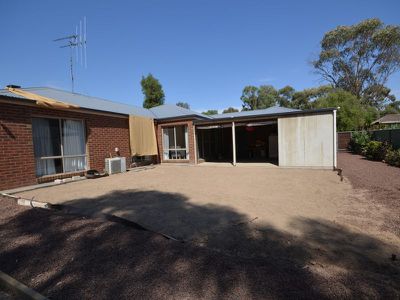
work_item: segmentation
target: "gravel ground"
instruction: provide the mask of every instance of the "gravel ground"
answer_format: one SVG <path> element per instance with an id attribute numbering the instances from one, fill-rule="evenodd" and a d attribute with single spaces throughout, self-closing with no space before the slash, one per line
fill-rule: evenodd
<path id="1" fill-rule="evenodd" d="M 351 173 L 357 166 L 367 174 L 378 174 L 368 169 L 386 167 L 360 159 L 356 156 L 340 153 L 339 160 L 345 179 L 342 186 L 345 190 L 353 184 L 355 192 L 340 194 L 328 199 L 334 203 L 328 206 L 323 198 L 329 193 L 313 190 L 321 198 L 321 203 L 315 203 L 323 218 L 310 215 L 290 219 L 291 232 L 284 227 L 261 224 L 255 228 L 247 218 L 235 218 L 242 215 L 236 207 L 195 205 L 182 196 L 174 198 L 193 220 L 198 221 L 198 215 L 212 215 L 204 220 L 211 221 L 226 216 L 226 220 L 246 220 L 221 227 L 218 222 L 208 224 L 214 228 L 213 234 L 200 242 L 176 242 L 145 230 L 139 230 L 113 222 L 46 210 L 22 207 L 7 199 L 0 199 L 0 269 L 46 296 L 56 299 L 129 299 L 133 298 L 238 299 L 338 299 L 347 298 L 400 299 L 400 262 L 390 260 L 391 254 L 399 254 L 399 240 L 392 227 L 387 226 L 384 219 L 394 217 L 389 214 L 392 206 L 384 195 L 391 188 L 391 184 L 385 185 L 385 191 L 376 193 L 356 182 L 360 172 Z M 291 194 L 308 181 L 293 177 Z M 278 176 L 272 184 L 278 185 L 286 171 L 278 169 Z M 257 184 L 266 179 L 259 178 L 264 170 L 256 177 L 244 179 Z M 291 214 L 297 209 L 303 213 L 310 208 L 301 208 L 301 202 L 297 203 Z M 180 192 L 187 193 L 185 182 L 179 182 Z M 327 211 L 334 207 L 336 215 L 331 220 L 325 217 L 333 213 Z M 324 180 L 309 179 L 315 187 Z M 163 194 L 168 193 L 168 183 L 161 187 Z M 143 182 L 147 182 L 145 173 L 136 173 L 141 175 Z M 222 236 L 224 241 L 223 245 L 216 243 Z M 382 176 L 391 171 L 382 169 Z M 224 184 L 225 177 L 215 185 Z M 95 192 L 102 193 L 101 184 Z M 161 181 L 168 182 L 169 178 L 161 177 Z M 332 172 L 325 176 L 333 180 Z M 209 191 L 204 190 L 203 195 L 210 196 Z M 345 194 L 345 199 L 336 199 Z M 297 199 L 305 195 L 300 192 Z M 231 168 L 233 173 L 240 169 Z M 98 201 L 108 201 L 100 197 Z"/>
<path id="2" fill-rule="evenodd" d="M 50 298 L 59 299 L 104 299 L 115 298 L 122 299 L 141 298 L 230 299 L 280 299 L 295 298 L 299 299 L 370 298 L 394 299 L 400 296 L 399 264 L 389 260 L 381 242 L 367 236 L 349 232 L 344 227 L 314 222 L 310 224 L 310 230 L 328 231 L 324 241 L 298 239 L 278 231 L 259 232 L 259 236 L 244 241 L 252 249 L 263 248 L 265 256 L 251 257 L 233 251 L 215 251 L 206 247 L 197 247 L 191 244 L 172 241 L 146 231 L 141 231 L 111 222 L 85 218 L 39 209 L 33 209 L 17 206 L 14 201 L 2 199 L 0 203 L 2 207 L 0 218 L 0 265 L 3 271 Z M 364 243 L 363 249 L 357 249 L 352 243 L 358 240 Z M 372 248 L 377 256 L 376 261 L 366 254 Z M 331 243 L 330 250 L 322 250 L 323 243 Z M 238 231 L 246 232 L 245 227 Z"/>
<path id="3" fill-rule="evenodd" d="M 395 234 L 400 238 L 400 168 L 394 167 L 381 162 L 367 160 L 362 156 L 344 152 L 340 152 L 338 156 L 338 167 L 343 169 L 343 174 L 351 183 L 354 188 L 361 193 L 364 193 L 370 202 L 379 205 L 384 205 L 387 209 L 384 216 L 384 224 L 382 224 L 381 229 Z"/>
<path id="4" fill-rule="evenodd" d="M 130 172 L 93 180 L 87 180 L 19 193 L 17 195 L 30 199 L 57 204 L 65 204 L 93 213 L 105 213 L 117 215 L 140 224 L 147 228 L 184 240 L 203 239 L 213 237 L 218 231 L 234 224 L 251 221 L 253 226 L 262 228 L 267 226 L 292 233 L 299 232 L 299 219 L 321 219 L 332 222 L 347 202 L 348 195 L 353 191 L 349 182 L 341 182 L 336 173 L 330 170 L 280 169 L 281 168 L 216 166 L 198 167 L 172 166 L 160 165 L 155 168 L 139 172 Z"/>

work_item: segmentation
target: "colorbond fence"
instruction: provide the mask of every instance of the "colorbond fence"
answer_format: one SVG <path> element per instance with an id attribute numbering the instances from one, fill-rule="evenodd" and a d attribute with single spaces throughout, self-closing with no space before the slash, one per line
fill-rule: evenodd
<path id="1" fill-rule="evenodd" d="M 398 149 L 400 148 L 400 129 L 383 129 L 379 130 L 371 130 L 367 131 L 371 134 L 372 141 L 373 140 L 390 143 L 393 147 L 393 148 Z M 338 132 L 338 150 L 345 150 L 347 149 L 352 136 L 352 134 L 356 131 L 349 131 L 345 132 Z"/>

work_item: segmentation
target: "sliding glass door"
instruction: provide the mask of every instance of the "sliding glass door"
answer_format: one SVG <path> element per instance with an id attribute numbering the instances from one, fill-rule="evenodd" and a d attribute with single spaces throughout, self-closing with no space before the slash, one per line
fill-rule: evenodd
<path id="1" fill-rule="evenodd" d="M 163 127 L 163 156 L 164 160 L 189 159 L 188 142 L 188 128 L 185 124 L 180 126 Z"/>
<path id="2" fill-rule="evenodd" d="M 84 122 L 81 120 L 54 119 L 50 118 L 33 118 L 32 123 L 33 141 L 36 166 L 36 176 L 50 175 L 59 173 L 74 172 L 86 169 L 86 153 Z"/>

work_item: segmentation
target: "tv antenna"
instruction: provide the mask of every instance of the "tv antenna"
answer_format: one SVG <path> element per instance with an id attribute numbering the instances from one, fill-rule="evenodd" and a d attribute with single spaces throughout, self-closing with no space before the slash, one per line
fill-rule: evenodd
<path id="1" fill-rule="evenodd" d="M 75 30 L 75 34 L 63 37 L 53 40 L 55 42 L 63 41 L 67 41 L 67 44 L 60 46 L 60 48 L 70 48 L 70 65 L 71 85 L 71 89 L 74 93 L 74 54 L 75 56 L 77 65 L 80 61 L 80 65 L 86 69 L 87 69 L 87 49 L 86 51 L 87 43 L 87 27 L 86 16 L 81 20 L 79 22 L 79 28 L 76 24 Z"/>

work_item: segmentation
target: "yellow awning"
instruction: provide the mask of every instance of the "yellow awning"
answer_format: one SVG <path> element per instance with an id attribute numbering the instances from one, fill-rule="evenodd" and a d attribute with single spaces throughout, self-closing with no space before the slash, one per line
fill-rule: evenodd
<path id="1" fill-rule="evenodd" d="M 21 96 L 30 100 L 36 101 L 37 105 L 49 108 L 80 108 L 78 107 L 80 106 L 67 103 L 49 98 L 42 96 L 23 90 L 15 88 L 13 88 L 7 87 L 8 91 L 17 95 Z"/>
<path id="2" fill-rule="evenodd" d="M 131 156 L 158 155 L 156 136 L 155 131 L 154 120 L 150 118 L 136 116 L 130 115 L 129 118 L 130 145 L 131 151 Z"/>

